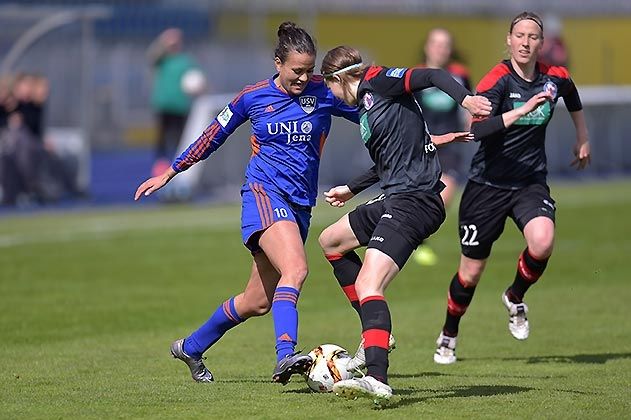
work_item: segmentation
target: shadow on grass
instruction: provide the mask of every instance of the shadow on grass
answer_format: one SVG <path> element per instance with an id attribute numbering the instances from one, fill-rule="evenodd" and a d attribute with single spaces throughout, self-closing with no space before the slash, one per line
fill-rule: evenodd
<path id="1" fill-rule="evenodd" d="M 566 355 L 537 356 L 525 357 L 518 357 L 494 358 L 489 357 L 477 358 L 473 358 L 461 359 L 464 360 L 490 360 L 492 359 L 506 361 L 522 361 L 528 364 L 553 363 L 565 363 L 588 364 L 604 364 L 610 360 L 625 359 L 631 358 L 631 353 L 601 353 L 599 354 L 588 354 Z"/>
<path id="2" fill-rule="evenodd" d="M 396 394 L 391 403 L 385 406 L 381 409 L 394 409 L 412 405 L 434 399 L 440 399 L 461 398 L 503 395 L 516 394 L 530 391 L 536 388 L 508 385 L 475 385 L 471 386 L 456 386 L 439 390 L 403 389 L 397 389 Z M 429 391 L 438 394 L 434 395 L 419 397 L 413 397 L 412 395 Z M 399 398 L 395 396 L 403 396 Z"/>
<path id="3" fill-rule="evenodd" d="M 405 379 L 427 377 L 464 377 L 487 378 L 504 378 L 527 379 L 556 379 L 564 377 L 563 375 L 553 375 L 555 376 L 547 375 L 507 375 L 503 373 L 493 374 L 474 374 L 452 373 L 430 372 L 421 372 L 417 373 L 407 374 L 398 373 L 388 374 L 389 378 L 401 378 Z"/>

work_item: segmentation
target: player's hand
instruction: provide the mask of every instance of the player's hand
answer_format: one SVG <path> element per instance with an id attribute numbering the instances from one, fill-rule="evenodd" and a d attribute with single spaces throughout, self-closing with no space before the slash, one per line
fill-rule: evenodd
<path id="1" fill-rule="evenodd" d="M 576 143 L 574 147 L 573 152 L 576 158 L 571 162 L 571 166 L 575 166 L 577 170 L 581 170 L 588 166 L 591 162 L 590 145 L 588 141 L 583 143 Z"/>
<path id="2" fill-rule="evenodd" d="M 548 100 L 552 100 L 552 96 L 547 92 L 540 92 L 532 97 L 525 103 L 520 107 L 518 108 L 523 116 L 534 110 L 543 103 Z"/>
<path id="3" fill-rule="evenodd" d="M 343 207 L 346 201 L 350 200 L 354 195 L 346 184 L 342 186 L 337 186 L 332 188 L 328 191 L 324 193 L 326 202 L 335 207 Z"/>
<path id="4" fill-rule="evenodd" d="M 475 96 L 467 95 L 462 102 L 462 106 L 469 111 L 471 115 L 479 117 L 488 116 L 492 109 L 492 105 L 489 99 L 483 96 L 477 95 Z"/>
<path id="5" fill-rule="evenodd" d="M 431 135 L 432 142 L 437 146 L 439 146 L 453 142 L 468 142 L 475 139 L 473 133 L 466 131 L 468 132 L 459 132 L 449 133 L 442 135 Z"/>
<path id="6" fill-rule="evenodd" d="M 137 189 L 134 198 L 135 201 L 139 200 L 143 195 L 148 196 L 166 185 L 170 180 L 176 173 L 171 167 L 162 174 L 155 177 L 150 178 L 141 184 Z"/>

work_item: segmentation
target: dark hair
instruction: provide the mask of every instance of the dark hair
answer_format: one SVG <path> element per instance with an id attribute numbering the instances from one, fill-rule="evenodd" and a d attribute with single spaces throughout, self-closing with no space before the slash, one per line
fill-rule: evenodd
<path id="1" fill-rule="evenodd" d="M 362 64 L 362 59 L 358 50 L 352 47 L 346 46 L 339 46 L 327 52 L 322 62 L 321 69 L 321 74 L 326 78 L 332 77 L 334 72 L 356 64 Z M 359 78 L 367 66 L 366 65 L 362 65 L 343 73 L 352 77 Z"/>
<path id="2" fill-rule="evenodd" d="M 509 33 L 511 33 L 515 25 L 519 22 L 525 20 L 530 20 L 536 23 L 540 28 L 543 34 L 543 21 L 539 16 L 532 12 L 524 11 L 515 17 L 511 22 Z"/>
<path id="3" fill-rule="evenodd" d="M 313 40 L 309 34 L 304 29 L 297 27 L 295 23 L 287 21 L 280 25 L 277 32 L 278 38 L 278 44 L 274 52 L 275 56 L 279 58 L 281 62 L 285 62 L 290 52 L 305 53 L 315 56 L 316 54 L 316 48 Z"/>

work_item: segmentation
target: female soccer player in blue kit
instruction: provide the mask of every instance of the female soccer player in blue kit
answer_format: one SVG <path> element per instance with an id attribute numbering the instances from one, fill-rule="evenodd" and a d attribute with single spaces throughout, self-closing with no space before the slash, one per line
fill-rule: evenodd
<path id="1" fill-rule="evenodd" d="M 250 277 L 244 291 L 222 303 L 205 323 L 185 339 L 176 340 L 171 347 L 172 356 L 188 364 L 194 381 L 211 382 L 214 378 L 202 361 L 202 354 L 232 328 L 251 317 L 265 315 L 271 307 L 275 329 L 277 362 L 271 381 L 286 384 L 292 375 L 304 373 L 311 363 L 310 356 L 295 353 L 298 325 L 297 300 L 308 271 L 304 246 L 310 222 L 311 210 L 316 200 L 320 155 L 331 125 L 331 115 L 340 116 L 357 123 L 359 118 L 356 109 L 335 98 L 320 76 L 314 76 L 316 49 L 309 33 L 290 22 L 284 22 L 278 29 L 278 45 L 275 51 L 276 74 L 270 78 L 245 87 L 205 130 L 175 161 L 169 169 L 159 176 L 148 179 L 136 190 L 135 199 L 153 193 L 168 183 L 171 178 L 213 153 L 248 118 L 252 124 L 252 155 L 246 169 L 246 179 L 242 189 L 242 235 L 245 246 L 251 251 L 254 260 Z"/>

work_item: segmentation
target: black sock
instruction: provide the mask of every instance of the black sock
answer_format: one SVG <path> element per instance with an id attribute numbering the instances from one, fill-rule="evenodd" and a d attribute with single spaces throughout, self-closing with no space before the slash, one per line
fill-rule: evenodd
<path id="1" fill-rule="evenodd" d="M 549 258 L 542 260 L 538 260 L 532 257 L 527 248 L 520 254 L 515 279 L 513 283 L 508 290 L 508 296 L 510 301 L 514 303 L 521 303 L 526 292 L 540 277 L 543 273 L 547 265 Z"/>
<path id="2" fill-rule="evenodd" d="M 461 283 L 458 272 L 457 272 L 452 279 L 449 289 L 448 296 L 448 306 L 445 323 L 443 329 L 443 334 L 452 337 L 456 337 L 458 333 L 459 323 L 467 308 L 471 302 L 475 291 L 476 286 L 466 287 Z"/>
<path id="3" fill-rule="evenodd" d="M 388 347 L 391 328 L 391 318 L 388 306 L 383 296 L 371 296 L 362 300 L 361 304 L 362 334 L 364 341 L 364 345 L 366 360 L 367 375 L 371 376 L 387 385 L 388 355 Z"/>
<path id="4" fill-rule="evenodd" d="M 325 255 L 333 268 L 334 275 L 348 299 L 350 303 L 357 313 L 361 316 L 360 309 L 360 304 L 355 289 L 355 282 L 362 266 L 362 262 L 359 256 L 353 251 L 351 251 L 343 255 L 339 254 L 329 254 Z"/>

